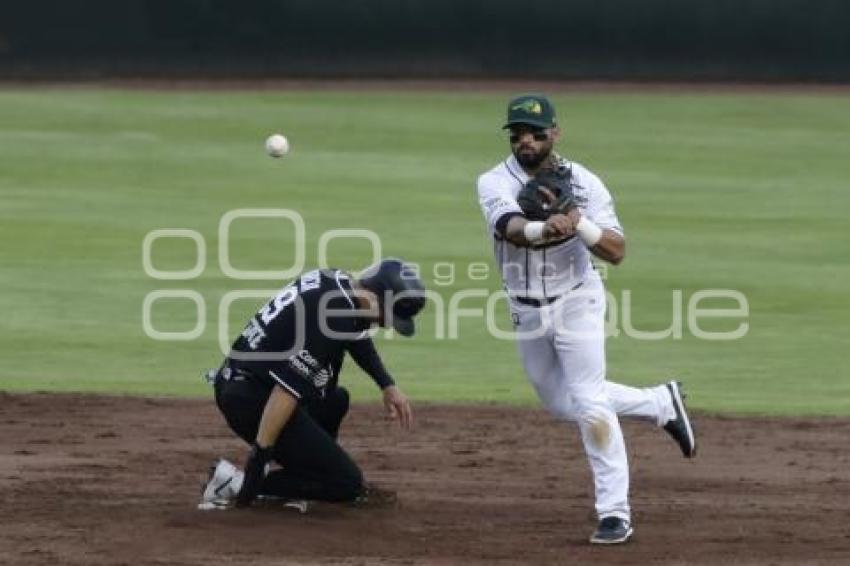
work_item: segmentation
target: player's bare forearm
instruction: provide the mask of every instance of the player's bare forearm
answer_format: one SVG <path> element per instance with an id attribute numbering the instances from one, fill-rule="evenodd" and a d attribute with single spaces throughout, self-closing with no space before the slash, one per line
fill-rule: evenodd
<path id="1" fill-rule="evenodd" d="M 275 443 L 280 433 L 283 429 L 297 407 L 297 399 L 280 387 L 275 386 L 267 401 L 260 421 L 256 440 L 256 444 L 263 448 L 269 447 Z"/>
<path id="2" fill-rule="evenodd" d="M 264 408 L 258 429 L 257 435 L 249 456 L 245 464 L 243 482 L 236 500 L 237 507 L 245 507 L 250 505 L 260 492 L 264 481 L 266 464 L 273 458 L 273 446 L 281 432 L 297 407 L 297 401 L 295 397 L 278 386 L 274 386 Z"/>
<path id="3" fill-rule="evenodd" d="M 625 255 L 625 240 L 623 236 L 614 230 L 607 229 L 603 230 L 601 239 L 589 249 L 596 256 L 615 265 L 621 263 Z"/>
<path id="4" fill-rule="evenodd" d="M 519 247 L 528 247 L 530 244 L 524 234 L 524 228 L 528 221 L 524 218 L 520 216 L 516 216 L 509 221 L 505 227 L 504 236 L 506 240 Z"/>

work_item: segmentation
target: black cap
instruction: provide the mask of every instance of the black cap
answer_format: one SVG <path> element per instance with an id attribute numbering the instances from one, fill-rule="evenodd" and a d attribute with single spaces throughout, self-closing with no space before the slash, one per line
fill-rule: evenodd
<path id="1" fill-rule="evenodd" d="M 368 268 L 360 275 L 359 281 L 363 286 L 377 295 L 382 309 L 387 299 L 392 301 L 391 325 L 400 334 L 404 336 L 412 336 L 415 331 L 413 317 L 425 307 L 426 299 L 424 286 L 415 269 L 401 260 L 394 258 L 387 258 Z"/>
<path id="2" fill-rule="evenodd" d="M 506 129 L 514 125 L 524 124 L 540 128 L 551 128 L 556 126 L 554 107 L 547 97 L 541 94 L 525 94 L 514 98 L 508 103 L 507 112 L 507 121 L 503 128 Z"/>

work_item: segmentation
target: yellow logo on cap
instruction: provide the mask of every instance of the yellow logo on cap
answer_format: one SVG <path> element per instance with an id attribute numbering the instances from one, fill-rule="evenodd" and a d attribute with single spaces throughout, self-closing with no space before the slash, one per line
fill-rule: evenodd
<path id="1" fill-rule="evenodd" d="M 523 110 L 529 113 L 534 114 L 542 114 L 542 107 L 540 103 L 536 100 L 532 99 L 528 99 L 524 101 L 511 107 L 511 111 L 518 110 Z"/>

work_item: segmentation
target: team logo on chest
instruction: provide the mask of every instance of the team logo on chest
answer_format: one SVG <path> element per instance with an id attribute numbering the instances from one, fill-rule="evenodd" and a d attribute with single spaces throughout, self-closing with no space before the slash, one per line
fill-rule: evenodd
<path id="1" fill-rule="evenodd" d="M 306 350 L 302 350 L 297 354 L 289 359 L 289 365 L 298 373 L 303 377 L 313 383 L 315 387 L 320 389 L 326 386 L 330 380 L 333 374 L 333 368 L 329 362 L 326 367 L 322 368 L 320 364 L 310 352 Z"/>

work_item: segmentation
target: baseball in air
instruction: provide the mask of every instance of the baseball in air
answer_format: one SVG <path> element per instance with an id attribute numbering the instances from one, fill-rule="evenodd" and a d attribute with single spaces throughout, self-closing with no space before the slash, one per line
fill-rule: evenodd
<path id="1" fill-rule="evenodd" d="M 280 134 L 273 134 L 267 138 L 265 145 L 266 151 L 268 155 L 275 158 L 279 158 L 288 153 L 290 148 L 289 143 L 286 137 Z"/>

